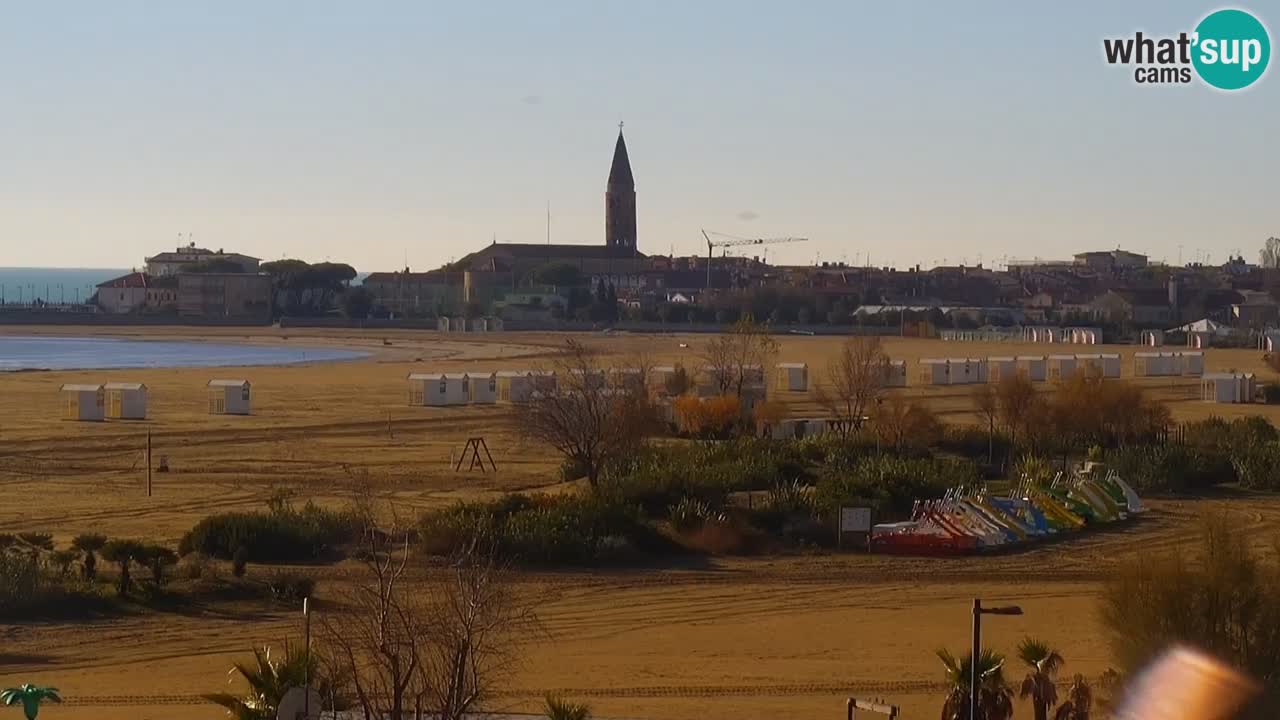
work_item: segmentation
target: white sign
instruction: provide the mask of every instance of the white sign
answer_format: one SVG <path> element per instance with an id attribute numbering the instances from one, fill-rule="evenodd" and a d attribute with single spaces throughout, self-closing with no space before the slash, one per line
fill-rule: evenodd
<path id="1" fill-rule="evenodd" d="M 842 508 L 840 514 L 840 530 L 842 533 L 847 532 L 870 532 L 871 528 L 871 508 Z"/>

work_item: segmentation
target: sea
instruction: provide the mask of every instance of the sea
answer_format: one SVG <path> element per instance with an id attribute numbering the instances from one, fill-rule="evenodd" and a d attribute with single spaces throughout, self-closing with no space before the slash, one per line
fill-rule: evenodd
<path id="1" fill-rule="evenodd" d="M 39 300 L 51 304 L 61 304 L 83 302 L 93 295 L 98 284 L 131 272 L 129 269 L 113 268 L 48 268 L 0 267 L 0 301 L 4 304 L 26 304 Z"/>
<path id="2" fill-rule="evenodd" d="M 369 354 L 364 352 L 323 347 L 301 346 L 281 347 L 221 342 L 123 339 L 94 337 L 33 337 L 0 335 L 0 373 L 8 371 L 196 367 L 260 366 L 359 359 Z"/>

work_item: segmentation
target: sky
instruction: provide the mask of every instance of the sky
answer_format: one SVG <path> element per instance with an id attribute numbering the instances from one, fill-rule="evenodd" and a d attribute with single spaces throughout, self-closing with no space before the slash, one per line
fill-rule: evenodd
<path id="1" fill-rule="evenodd" d="M 1103 62 L 1102 38 L 1187 31 L 1218 5 L 1183 1 L 1054 3 L 996 0 L 968 3 L 710 0 L 244 1 L 0 1 L 0 266 L 128 267 L 183 240 L 263 257 L 343 261 L 362 271 L 433 268 L 492 242 L 546 242 L 548 204 L 554 243 L 602 244 L 605 183 L 619 121 L 623 121 L 637 186 L 639 249 L 645 253 L 705 253 L 700 228 L 748 237 L 802 236 L 810 241 L 770 248 L 773 262 L 839 261 L 898 266 L 1065 257 L 1082 250 L 1122 247 L 1168 261 L 1221 260 L 1237 249 L 1253 260 L 1266 237 L 1280 234 L 1279 168 L 1280 69 L 1246 91 L 1228 94 L 1199 85 L 1140 86 L 1129 70 Z M 1246 5 L 1277 35 L 1280 11 L 1268 2 Z"/>

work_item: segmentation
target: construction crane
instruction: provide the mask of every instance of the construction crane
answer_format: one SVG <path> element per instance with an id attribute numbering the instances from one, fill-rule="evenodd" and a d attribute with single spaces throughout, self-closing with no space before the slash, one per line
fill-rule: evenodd
<path id="1" fill-rule="evenodd" d="M 706 289 L 710 290 L 713 252 L 715 248 L 726 249 L 730 247 L 767 245 L 801 242 L 805 242 L 809 238 L 797 237 L 757 238 L 745 238 L 711 231 L 701 230 L 708 248 Z M 728 250 L 722 250 L 726 256 Z M 711 235 L 719 239 L 713 240 Z"/>

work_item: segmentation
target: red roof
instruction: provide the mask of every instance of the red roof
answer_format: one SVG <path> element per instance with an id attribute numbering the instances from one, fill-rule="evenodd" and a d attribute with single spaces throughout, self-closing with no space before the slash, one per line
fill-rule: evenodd
<path id="1" fill-rule="evenodd" d="M 135 272 L 98 284 L 97 287 L 102 288 L 124 289 L 125 288 L 145 288 L 152 284 L 152 278 L 147 273 L 141 272 Z"/>

